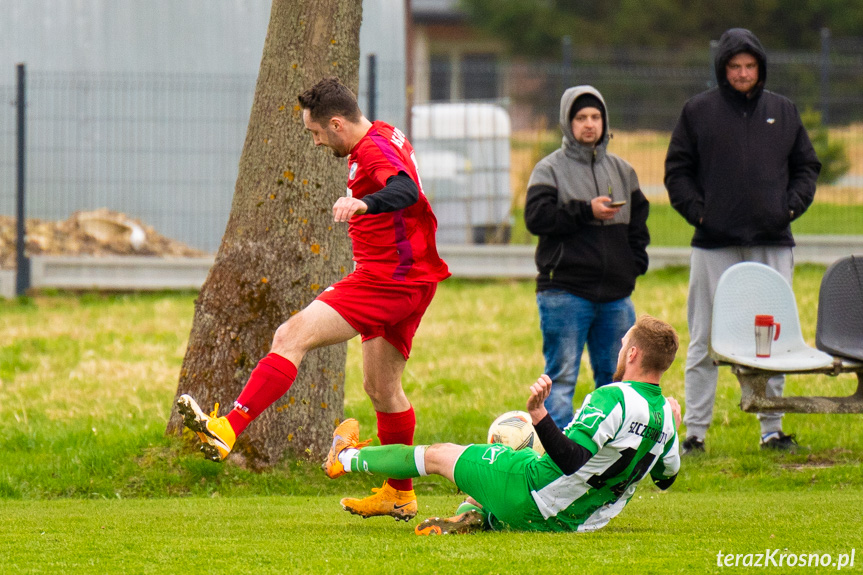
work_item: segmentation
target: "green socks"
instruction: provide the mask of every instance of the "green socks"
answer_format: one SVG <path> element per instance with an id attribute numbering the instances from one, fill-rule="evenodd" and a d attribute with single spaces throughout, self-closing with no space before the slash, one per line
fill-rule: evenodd
<path id="1" fill-rule="evenodd" d="M 454 515 L 459 515 L 468 511 L 474 510 L 478 512 L 485 517 L 487 516 L 486 512 L 482 508 L 468 502 L 469 501 L 463 501 L 458 507 Z"/>
<path id="2" fill-rule="evenodd" d="M 350 458 L 350 471 L 382 475 L 395 479 L 402 479 L 415 478 L 425 474 L 423 459 L 426 446 L 412 446 L 397 444 L 363 448 Z M 418 469 L 416 457 L 420 457 L 422 470 Z M 420 450 L 419 455 L 416 450 Z"/>

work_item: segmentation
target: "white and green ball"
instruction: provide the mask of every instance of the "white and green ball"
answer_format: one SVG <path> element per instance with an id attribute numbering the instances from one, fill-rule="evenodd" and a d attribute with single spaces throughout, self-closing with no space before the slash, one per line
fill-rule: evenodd
<path id="1" fill-rule="evenodd" d="M 487 443 L 498 443 L 509 446 L 516 450 L 530 448 L 542 455 L 545 451 L 537 436 L 529 414 L 523 411 L 509 411 L 496 418 L 492 423 L 488 432 Z"/>

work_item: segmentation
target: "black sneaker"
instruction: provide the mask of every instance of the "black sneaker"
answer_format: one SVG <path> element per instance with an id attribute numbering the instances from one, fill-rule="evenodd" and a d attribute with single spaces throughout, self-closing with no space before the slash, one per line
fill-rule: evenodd
<path id="1" fill-rule="evenodd" d="M 799 447 L 799 445 L 795 439 L 795 434 L 787 435 L 780 431 L 776 432 L 773 432 L 763 435 L 760 442 L 761 449 L 769 449 L 781 451 L 795 452 Z"/>
<path id="2" fill-rule="evenodd" d="M 694 437 L 688 437 L 681 445 L 681 455 L 684 455 L 701 452 L 701 453 L 705 452 L 705 445 L 704 441 L 697 438 L 693 436 Z"/>

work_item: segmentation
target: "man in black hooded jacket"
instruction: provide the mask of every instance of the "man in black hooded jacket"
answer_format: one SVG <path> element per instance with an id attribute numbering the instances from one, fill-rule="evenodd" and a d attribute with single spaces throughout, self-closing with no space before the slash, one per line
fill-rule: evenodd
<path id="1" fill-rule="evenodd" d="M 665 183 L 672 206 L 695 228 L 692 245 L 688 314 L 690 336 L 685 375 L 686 408 L 685 419 L 687 438 L 681 446 L 683 453 L 704 450 L 704 439 L 712 417 L 718 372 L 708 354 L 713 298 L 718 279 L 727 268 L 742 261 L 755 261 L 774 267 L 791 284 L 793 265 L 791 221 L 801 216 L 814 199 L 816 181 L 821 166 L 794 104 L 789 99 L 764 89 L 767 72 L 765 51 L 756 36 L 746 29 L 734 28 L 722 34 L 714 65 L 718 86 L 687 100 L 672 136 L 666 159 Z M 759 414 L 762 448 L 791 449 L 797 445 L 792 436 L 783 434 L 780 414 Z M 779 375 L 768 382 L 768 395 L 781 395 L 785 379 Z"/>

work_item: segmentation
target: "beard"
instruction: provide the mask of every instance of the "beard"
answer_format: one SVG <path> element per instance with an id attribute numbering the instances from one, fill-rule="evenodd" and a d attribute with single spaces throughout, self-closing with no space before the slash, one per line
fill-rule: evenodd
<path id="1" fill-rule="evenodd" d="M 618 382 L 622 381 L 626 366 L 625 361 L 619 361 L 616 369 L 613 375 L 612 382 Z"/>

